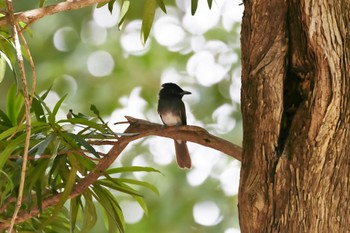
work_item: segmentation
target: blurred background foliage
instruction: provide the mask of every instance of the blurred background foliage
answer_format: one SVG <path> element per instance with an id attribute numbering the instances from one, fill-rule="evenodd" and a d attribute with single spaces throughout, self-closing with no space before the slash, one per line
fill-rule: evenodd
<path id="1" fill-rule="evenodd" d="M 38 78 L 37 93 L 41 93 L 53 86 L 45 102 L 52 107 L 63 95 L 68 94 L 59 113 L 63 119 L 70 108 L 75 112 L 88 112 L 91 104 L 96 105 L 113 130 L 120 132 L 124 128 L 112 124 L 118 121 L 124 121 L 123 116 L 128 115 L 161 123 L 156 111 L 158 93 L 162 82 L 175 82 L 193 94 L 184 98 L 188 114 L 188 123 L 204 127 L 212 133 L 237 144 L 241 144 L 240 87 L 240 67 L 239 38 L 240 24 L 243 8 L 237 1 L 223 0 L 214 1 L 211 11 L 205 1 L 200 1 L 196 15 L 192 16 L 190 12 L 190 1 L 185 0 L 167 1 L 167 14 L 158 9 L 149 39 L 143 47 L 140 38 L 141 19 L 144 0 L 134 4 L 120 32 L 117 27 L 120 8 L 120 2 L 116 1 L 111 14 L 106 6 L 99 8 L 88 8 L 56 14 L 42 19 L 30 26 L 30 32 L 25 33 L 37 70 Z M 115 193 L 125 215 L 127 233 L 154 232 L 180 233 L 184 232 L 231 233 L 239 232 L 237 216 L 237 195 L 239 179 L 239 163 L 231 158 L 216 151 L 189 143 L 189 147 L 193 162 L 193 169 L 186 171 L 178 169 L 174 161 L 174 152 L 172 140 L 154 137 L 141 140 L 129 146 L 113 166 L 151 166 L 161 171 L 161 174 L 135 173 L 132 177 L 154 184 L 159 190 L 160 197 L 147 190 L 143 193 L 150 211 L 146 217 L 141 207 L 128 196 Z M 0 85 L 0 109 L 6 109 L 6 94 L 14 81 L 12 72 L 8 68 L 4 79 Z M 18 0 L 14 2 L 16 12 L 37 8 L 39 2 Z M 98 222 L 91 232 L 106 232 L 101 212 Z M 58 1 L 47 1 L 46 4 L 54 4 Z"/>

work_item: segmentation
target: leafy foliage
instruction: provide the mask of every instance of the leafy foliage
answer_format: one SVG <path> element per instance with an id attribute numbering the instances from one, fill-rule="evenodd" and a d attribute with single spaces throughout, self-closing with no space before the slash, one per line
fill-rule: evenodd
<path id="1" fill-rule="evenodd" d="M 148 183 L 123 177 L 124 173 L 137 172 L 158 172 L 154 169 L 145 167 L 119 167 L 108 169 L 98 181 L 68 202 L 73 189 L 85 176 L 95 168 L 98 161 L 106 155 L 91 144 L 96 140 L 116 140 L 116 135 L 102 119 L 96 106 L 91 106 L 93 117 L 81 114 L 75 114 L 71 110 L 66 119 L 58 119 L 57 115 L 66 96 L 61 98 L 52 109 L 44 102 L 50 90 L 41 95 L 37 95 L 33 98 L 32 113 L 32 132 L 30 144 L 29 157 L 25 186 L 25 197 L 22 211 L 28 211 L 34 208 L 40 209 L 40 216 L 16 226 L 18 231 L 31 231 L 60 232 L 71 231 L 88 232 L 97 222 L 96 205 L 102 206 L 106 214 L 109 232 L 124 232 L 125 224 L 122 211 L 116 197 L 112 192 L 124 193 L 133 197 L 147 213 L 148 211 L 142 194 L 136 187 L 143 187 L 158 194 L 157 188 Z M 21 92 L 17 94 L 15 86 L 8 91 L 6 112 L 0 110 L 0 218 L 4 220 L 11 218 L 15 203 L 19 181 L 24 142 L 26 134 L 25 126 L 22 121 L 23 115 L 23 96 Z M 52 197 L 61 193 L 58 204 L 54 208 L 44 206 L 44 200 Z"/>
<path id="2" fill-rule="evenodd" d="M 163 0 L 144 0 L 144 5 L 142 21 L 141 38 L 142 43 L 145 44 L 149 36 L 152 26 L 154 19 L 155 13 L 158 6 L 164 13 L 167 13 L 166 7 Z M 138 6 L 139 2 L 132 3 L 132 1 L 128 0 L 121 0 L 120 16 L 119 18 L 118 27 L 119 31 L 127 18 L 127 14 L 134 4 Z M 197 10 L 198 4 L 198 0 L 191 0 L 191 12 L 193 16 Z M 110 11 L 112 11 L 115 0 L 111 0 L 111 1 L 98 4 L 97 7 L 101 7 L 107 4 Z M 207 0 L 210 9 L 212 5 L 212 0 Z"/>

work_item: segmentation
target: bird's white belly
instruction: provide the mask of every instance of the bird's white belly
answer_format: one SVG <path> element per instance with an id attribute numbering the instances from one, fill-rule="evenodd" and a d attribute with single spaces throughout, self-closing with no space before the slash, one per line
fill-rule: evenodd
<path id="1" fill-rule="evenodd" d="M 181 124 L 181 119 L 180 117 L 173 114 L 171 113 L 173 112 L 168 112 L 164 114 L 162 114 L 162 119 L 164 123 L 168 126 L 182 125 Z"/>

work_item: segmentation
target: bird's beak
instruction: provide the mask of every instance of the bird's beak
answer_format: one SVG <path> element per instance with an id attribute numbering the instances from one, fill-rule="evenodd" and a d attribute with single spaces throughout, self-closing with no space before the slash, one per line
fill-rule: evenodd
<path id="1" fill-rule="evenodd" d="M 181 92 L 181 95 L 192 94 L 192 93 L 188 91 L 185 91 Z"/>

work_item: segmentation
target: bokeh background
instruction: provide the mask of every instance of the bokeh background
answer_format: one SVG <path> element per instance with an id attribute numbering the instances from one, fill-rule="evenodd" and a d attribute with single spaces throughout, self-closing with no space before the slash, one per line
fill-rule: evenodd
<path id="1" fill-rule="evenodd" d="M 237 144 L 241 144 L 242 130 L 240 110 L 240 79 L 241 75 L 239 37 L 243 7 L 239 1 L 225 0 L 215 0 L 210 11 L 206 1 L 200 1 L 196 15 L 192 17 L 189 0 L 175 0 L 167 4 L 167 14 L 158 9 L 149 40 L 144 46 L 141 42 L 140 35 L 143 1 L 134 4 L 122 29 L 118 30 L 118 22 L 120 7 L 118 0 L 115 4 L 111 14 L 106 6 L 99 8 L 89 8 L 61 13 L 46 17 L 33 24 L 26 36 L 37 68 L 38 80 L 37 93 L 43 92 L 52 86 L 48 102 L 54 105 L 62 95 L 68 94 L 61 113 L 63 118 L 70 108 L 75 112 L 88 113 L 91 104 L 96 105 L 111 127 L 118 132 L 123 132 L 123 125 L 114 126 L 115 122 L 124 121 L 124 114 L 160 123 L 157 113 L 157 102 L 160 85 L 165 82 L 175 82 L 193 94 L 184 97 L 189 124 L 201 126 L 214 134 Z M 129 145 L 121 157 L 115 162 L 114 166 L 151 166 L 161 171 L 161 174 L 136 173 L 131 176 L 153 183 L 159 189 L 160 197 L 145 189 L 144 194 L 150 213 L 146 216 L 139 205 L 127 196 L 117 193 L 127 223 L 126 232 L 131 233 L 153 232 L 158 233 L 235 233 L 239 232 L 237 209 L 237 198 L 239 179 L 239 162 L 217 151 L 188 142 L 193 164 L 192 170 L 179 170 L 174 160 L 173 140 L 156 137 L 149 137 Z M 3 110 L 6 106 L 5 93 L 14 80 L 9 71 L 0 86 L 1 95 L 0 106 Z M 36 8 L 38 3 L 34 1 L 19 0 L 14 2 L 16 11 L 20 11 Z M 102 212 L 93 232 L 105 232 Z M 47 4 L 54 4 L 58 1 L 47 1 Z"/>

